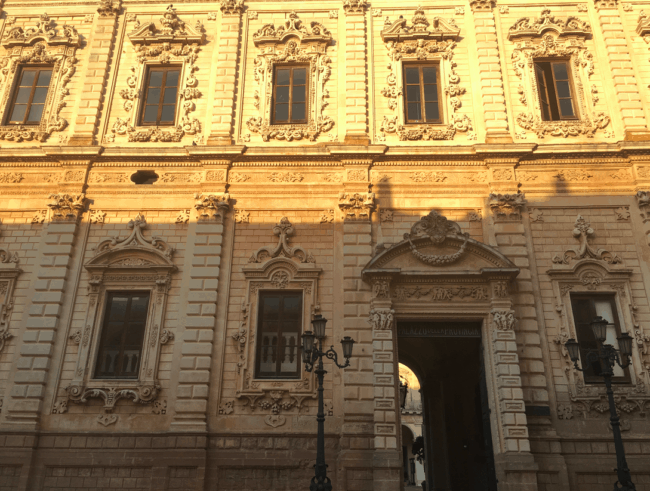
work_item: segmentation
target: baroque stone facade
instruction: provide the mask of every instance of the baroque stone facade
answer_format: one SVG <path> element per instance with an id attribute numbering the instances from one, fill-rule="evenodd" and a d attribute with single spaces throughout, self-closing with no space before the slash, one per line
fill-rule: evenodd
<path id="1" fill-rule="evenodd" d="M 480 342 L 498 491 L 611 490 L 615 459 L 603 388 L 573 368 L 563 343 L 579 334 L 572 303 L 576 298 L 612 298 L 619 330 L 635 338 L 632 364 L 615 389 L 630 465 L 638 490 L 649 489 L 650 475 L 650 112 L 650 2 L 529 3 L 474 0 L 454 4 L 397 5 L 383 0 L 286 3 L 236 0 L 167 2 L 114 0 L 4 0 L 0 10 L 0 490 L 95 489 L 307 489 L 315 458 L 317 395 L 314 375 L 301 369 L 292 377 L 260 377 L 262 294 L 300 293 L 300 332 L 308 330 L 314 313 L 327 317 L 326 343 L 338 349 L 343 335 L 356 340 L 351 366 L 342 371 L 325 363 L 326 455 L 335 490 L 398 491 L 404 487 L 397 362 L 409 363 L 406 337 L 472 337 Z M 108 302 L 115 292 L 146 292 L 150 299 L 133 377 L 97 377 Z M 535 67 L 559 60 L 569 67 L 574 118 L 545 119 L 541 78 Z M 406 69 L 417 66 L 436 66 L 439 117 L 416 121 L 409 115 Z M 304 118 L 284 123 L 276 112 L 278 69 L 305 69 Z M 51 68 L 40 123 L 14 119 L 24 72 Z M 172 120 L 146 122 L 153 69 L 177 74 Z M 473 327 L 439 327 L 446 323 L 473 323 Z"/>

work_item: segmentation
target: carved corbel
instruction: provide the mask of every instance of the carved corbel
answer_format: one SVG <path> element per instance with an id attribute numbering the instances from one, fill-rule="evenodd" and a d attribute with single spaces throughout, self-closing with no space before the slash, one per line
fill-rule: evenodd
<path id="1" fill-rule="evenodd" d="M 221 223 L 226 215 L 231 209 L 230 195 L 226 193 L 218 195 L 198 193 L 194 195 L 196 202 L 194 206 L 198 213 L 198 221 L 216 221 Z"/>
<path id="2" fill-rule="evenodd" d="M 486 11 L 491 12 L 495 8 L 496 4 L 496 0 L 470 0 L 470 6 L 473 12 L 477 12 Z"/>
<path id="3" fill-rule="evenodd" d="M 77 195 L 61 194 L 51 194 L 48 198 L 54 200 L 47 205 L 51 211 L 51 220 L 54 222 L 72 222 L 76 223 L 81 217 L 85 210 L 86 202 L 85 194 L 82 193 Z"/>
<path id="4" fill-rule="evenodd" d="M 344 0 L 343 4 L 343 8 L 346 14 L 346 15 L 355 14 L 364 14 L 366 9 L 368 5 L 367 0 Z"/>
<path id="5" fill-rule="evenodd" d="M 118 15 L 121 9 L 121 0 L 100 0 L 97 11 L 101 17 L 113 17 Z"/>
<path id="6" fill-rule="evenodd" d="M 523 207 L 526 205 L 525 194 L 518 191 L 517 193 L 506 194 L 496 193 L 491 193 L 489 196 L 489 205 L 493 213 L 495 220 L 521 220 Z"/>
<path id="7" fill-rule="evenodd" d="M 344 217 L 344 221 L 370 221 L 371 214 L 375 207 L 375 193 L 348 193 L 342 192 L 339 197 L 339 207 L 343 213 Z"/>
<path id="8" fill-rule="evenodd" d="M 220 8 L 224 16 L 225 15 L 242 15 L 244 11 L 244 0 L 221 0 L 220 4 Z"/>

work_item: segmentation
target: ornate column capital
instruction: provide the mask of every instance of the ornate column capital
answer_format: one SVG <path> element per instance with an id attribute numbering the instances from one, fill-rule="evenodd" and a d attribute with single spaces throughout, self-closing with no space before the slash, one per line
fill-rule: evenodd
<path id="1" fill-rule="evenodd" d="M 343 4 L 343 8 L 347 16 L 348 15 L 359 14 L 363 15 L 368 5 L 367 0 L 344 0 Z"/>
<path id="2" fill-rule="evenodd" d="M 243 14 L 244 10 L 244 5 L 243 0 L 221 0 L 220 8 L 223 15 L 239 15 Z"/>
<path id="3" fill-rule="evenodd" d="M 47 205 L 51 211 L 51 222 L 71 222 L 76 223 L 81 217 L 85 210 L 87 200 L 84 193 L 78 194 L 66 194 L 60 193 L 58 194 L 52 194 L 48 197 L 53 200 L 53 201 Z"/>
<path id="4" fill-rule="evenodd" d="M 594 4 L 597 10 L 608 9 L 618 9 L 617 0 L 594 0 Z"/>
<path id="5" fill-rule="evenodd" d="M 489 205 L 494 215 L 495 220 L 503 221 L 512 220 L 521 220 L 521 213 L 526 202 L 525 198 L 525 194 L 519 191 L 516 193 L 492 193 L 488 196 L 490 201 Z"/>
<path id="6" fill-rule="evenodd" d="M 97 11 L 101 17 L 113 17 L 118 15 L 121 9 L 121 0 L 100 0 Z"/>
<path id="7" fill-rule="evenodd" d="M 496 0 L 470 0 L 470 6 L 473 12 L 482 11 L 492 11 L 496 4 Z"/>
<path id="8" fill-rule="evenodd" d="M 198 213 L 198 221 L 215 221 L 222 222 L 225 215 L 231 209 L 230 196 L 228 193 L 216 194 L 209 194 L 197 193 L 195 196 L 196 202 L 194 206 Z"/>
<path id="9" fill-rule="evenodd" d="M 342 192 L 339 197 L 339 207 L 344 215 L 344 221 L 370 221 L 371 212 L 375 209 L 375 193 L 352 193 Z"/>

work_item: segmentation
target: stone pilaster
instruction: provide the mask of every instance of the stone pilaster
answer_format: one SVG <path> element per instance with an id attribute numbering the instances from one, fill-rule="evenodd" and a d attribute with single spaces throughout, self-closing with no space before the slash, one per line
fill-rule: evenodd
<path id="1" fill-rule="evenodd" d="M 344 3 L 345 17 L 345 38 L 346 68 L 345 75 L 346 89 L 345 93 L 346 131 L 344 142 L 353 144 L 366 145 L 370 143 L 367 122 L 368 117 L 367 84 L 367 31 L 365 10 L 366 4 L 365 0 L 352 0 Z"/>
<path id="2" fill-rule="evenodd" d="M 479 80 L 475 86 L 481 87 L 481 94 L 486 132 L 486 143 L 512 143 L 512 137 L 508 131 L 508 127 L 503 80 L 500 61 L 498 39 L 493 9 L 495 5 L 495 0 L 472 0 L 470 3 L 473 13 L 478 61 Z"/>
<path id="3" fill-rule="evenodd" d="M 85 195 L 54 194 L 50 196 L 49 211 L 49 222 L 40 242 L 37 257 L 39 262 L 33 287 L 34 293 L 27 307 L 28 314 L 20 346 L 19 358 L 13 376 L 13 384 L 8 403 L 8 415 L 5 424 L 23 429 L 38 429 L 48 375 L 52 362 L 65 293 L 70 283 L 74 249 L 79 221 L 85 209 Z"/>
<path id="4" fill-rule="evenodd" d="M 233 143 L 232 135 L 234 124 L 234 107 L 236 84 L 236 79 L 239 51 L 242 15 L 244 11 L 243 2 L 223 0 L 221 4 L 221 24 L 218 30 L 218 44 L 216 48 L 218 52 L 216 63 L 216 82 L 214 88 L 214 103 L 212 113 L 212 124 L 211 131 L 208 141 L 208 145 L 229 145 Z"/>
<path id="5" fill-rule="evenodd" d="M 217 301 L 223 234 L 223 220 L 230 207 L 228 194 L 214 195 L 202 194 L 197 196 L 196 208 L 199 219 L 190 227 L 188 241 L 193 247 L 188 250 L 192 260 L 189 276 L 189 286 L 180 296 L 187 299 L 184 322 L 185 330 L 182 339 L 180 370 L 178 375 L 177 396 L 172 427 L 175 431 L 207 431 L 208 397 L 215 330 Z"/>
<path id="6" fill-rule="evenodd" d="M 111 66 L 114 60 L 112 51 L 114 46 L 119 12 L 121 7 L 121 0 L 106 1 L 102 0 L 98 8 L 98 15 L 94 18 L 93 33 L 88 48 L 91 53 L 83 82 L 73 133 L 69 141 L 69 145 L 81 146 L 94 144 L 98 125 L 101 121 L 101 112 L 105 97 L 106 83 Z"/>
<path id="7" fill-rule="evenodd" d="M 616 0 L 599 0 L 594 3 L 597 10 L 607 54 L 611 70 L 614 87 L 620 110 L 621 117 L 625 133 L 625 140 L 635 141 L 650 140 L 650 133 L 648 129 L 642 100 L 637 80 L 637 75 L 634 70 L 631 53 L 626 38 L 618 6 Z"/>

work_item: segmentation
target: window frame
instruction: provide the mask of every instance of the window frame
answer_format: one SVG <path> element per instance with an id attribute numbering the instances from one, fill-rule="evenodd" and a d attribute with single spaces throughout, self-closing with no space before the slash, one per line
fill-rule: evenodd
<path id="1" fill-rule="evenodd" d="M 258 291 L 257 300 L 257 320 L 255 332 L 256 341 L 254 371 L 255 379 L 266 380 L 300 380 L 302 372 L 302 335 L 304 331 L 304 327 L 303 323 L 305 299 L 303 290 L 280 290 L 266 289 Z M 263 300 L 264 296 L 288 296 L 291 294 L 299 296 L 300 300 L 298 327 L 296 331 L 283 330 L 279 326 L 277 332 L 279 335 L 278 340 L 282 339 L 281 333 L 286 332 L 297 332 L 298 335 L 297 340 L 295 356 L 297 361 L 297 371 L 290 375 L 283 375 L 279 368 L 282 362 L 279 358 L 276 361 L 276 368 L 273 374 L 261 372 L 262 353 L 264 346 L 262 343 L 262 334 Z"/>
<path id="2" fill-rule="evenodd" d="M 608 299 L 613 313 L 614 319 L 608 322 L 615 325 L 616 333 L 617 337 L 621 335 L 621 314 L 618 305 L 616 293 L 596 292 L 598 293 L 576 292 L 571 292 L 569 296 L 569 301 L 571 308 L 572 321 L 577 341 L 580 345 L 580 358 L 583 368 L 585 364 L 587 352 L 597 348 L 597 342 L 593 335 L 590 326 L 585 330 L 586 335 L 579 330 L 578 323 L 576 319 L 574 304 L 574 300 L 590 300 L 592 312 L 595 318 L 595 308 L 594 304 L 596 300 Z M 585 384 L 598 385 L 604 385 L 604 380 L 601 376 L 594 373 L 593 368 L 584 369 L 583 375 Z M 612 383 L 621 384 L 632 384 L 632 379 L 629 367 L 624 369 L 625 376 L 612 376 Z M 585 343 L 594 346 L 584 348 Z"/>
<path id="3" fill-rule="evenodd" d="M 403 113 L 405 125 L 420 125 L 425 124 L 432 125 L 444 123 L 444 116 L 442 100 L 443 95 L 441 85 L 441 62 L 437 61 L 417 62 L 402 62 L 402 78 L 404 90 L 403 95 Z M 408 102 L 407 85 L 415 85 L 413 84 L 407 84 L 406 73 L 406 69 L 415 67 L 419 68 L 419 73 L 420 101 L 422 113 L 425 117 L 422 121 L 413 120 L 409 120 L 408 115 Z M 426 115 L 426 101 L 424 95 L 424 88 L 422 68 L 436 66 L 437 103 L 439 116 L 439 120 L 427 120 Z"/>
<path id="4" fill-rule="evenodd" d="M 540 108 L 542 121 L 550 123 L 565 121 L 581 121 L 579 109 L 576 98 L 577 96 L 571 63 L 571 59 L 567 58 L 537 58 L 533 60 L 533 72 L 537 86 L 537 95 Z M 557 92 L 557 86 L 553 64 L 563 63 L 567 71 L 567 79 L 571 96 L 570 98 L 572 105 L 574 116 L 562 116 L 560 105 L 560 99 Z M 548 101 L 548 106 L 550 119 L 544 119 L 544 112 L 542 108 L 543 104 L 540 83 L 537 74 L 538 64 L 548 64 L 551 77 L 551 82 L 553 85 L 553 101 L 549 92 L 546 71 L 540 65 L 540 68 L 544 74 L 544 82 L 546 97 Z M 559 119 L 553 119 L 553 110 L 552 101 L 555 105 L 555 108 Z"/>
<path id="5" fill-rule="evenodd" d="M 273 69 L 272 88 L 271 111 L 271 125 L 307 125 L 309 121 L 310 102 L 310 65 L 302 63 L 292 63 L 288 64 L 274 64 Z M 289 96 L 288 106 L 289 108 L 289 119 L 286 121 L 276 121 L 276 110 L 277 74 L 278 70 L 287 69 L 288 67 L 291 71 L 290 75 Z M 293 86 L 293 70 L 301 68 L 305 69 L 306 76 L 305 79 L 305 118 L 302 120 L 292 120 L 291 116 L 292 110 Z"/>
<path id="6" fill-rule="evenodd" d="M 138 127 L 152 126 L 156 127 L 160 126 L 169 127 L 173 127 L 177 125 L 180 98 L 182 82 L 183 65 L 177 64 L 165 66 L 149 64 L 144 67 L 144 83 L 142 89 L 143 96 L 137 120 Z M 160 88 L 161 91 L 156 122 L 146 122 L 144 118 L 147 105 L 155 105 L 153 104 L 147 104 L 147 100 L 151 75 L 155 71 L 160 71 L 164 73 Z M 165 104 L 163 103 L 166 86 L 167 74 L 171 71 L 178 71 L 178 79 L 176 100 L 174 104 L 174 118 L 172 122 L 160 122 L 163 108 Z"/>
<path id="7" fill-rule="evenodd" d="M 145 350 L 145 343 L 150 325 L 152 310 L 152 301 L 154 298 L 154 291 L 145 289 L 109 289 L 104 292 L 104 303 L 100 315 L 101 322 L 98 330 L 96 352 L 92 362 L 92 373 L 91 380 L 110 380 L 131 381 L 140 379 L 140 372 L 143 366 L 142 362 L 144 358 Z M 100 361 L 106 326 L 110 312 L 109 303 L 115 295 L 133 296 L 138 294 L 148 296 L 147 310 L 144 322 L 137 373 L 135 376 L 102 376 L 98 375 Z M 124 347 L 122 342 L 121 352 L 123 356 Z"/>
<path id="8" fill-rule="evenodd" d="M 55 80 L 54 65 L 20 65 L 18 73 L 13 86 L 10 101 L 5 111 L 5 117 L 3 125 L 12 126 L 16 126 L 39 127 L 46 115 L 46 110 L 48 106 L 48 100 L 53 81 Z M 32 71 L 37 72 L 35 76 L 24 117 L 22 122 L 12 122 L 11 119 L 21 85 L 20 85 L 23 75 L 26 71 Z M 51 72 L 50 80 L 45 99 L 43 103 L 43 111 L 38 122 L 30 122 L 26 120 L 31 110 L 33 98 L 37 87 L 37 82 L 41 71 L 49 71 Z"/>

